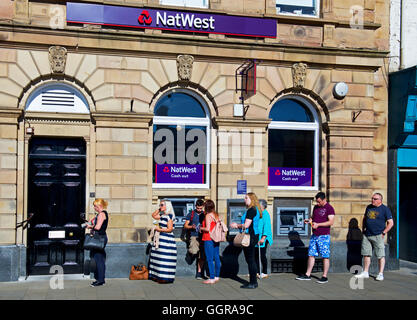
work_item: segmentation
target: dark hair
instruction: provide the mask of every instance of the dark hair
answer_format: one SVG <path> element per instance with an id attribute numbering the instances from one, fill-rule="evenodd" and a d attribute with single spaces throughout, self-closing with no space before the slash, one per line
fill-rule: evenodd
<path id="1" fill-rule="evenodd" d="M 215 215 L 216 219 L 218 219 L 218 215 L 215 210 L 215 205 L 214 201 L 210 200 L 206 200 L 204 204 L 204 213 L 206 214 L 213 213 Z"/>
<path id="2" fill-rule="evenodd" d="M 196 206 L 204 206 L 205 203 L 203 199 L 198 199 L 196 202 Z"/>
<path id="3" fill-rule="evenodd" d="M 324 192 L 318 192 L 315 197 L 315 199 L 321 198 L 319 199 L 323 200 L 326 199 L 326 196 Z"/>

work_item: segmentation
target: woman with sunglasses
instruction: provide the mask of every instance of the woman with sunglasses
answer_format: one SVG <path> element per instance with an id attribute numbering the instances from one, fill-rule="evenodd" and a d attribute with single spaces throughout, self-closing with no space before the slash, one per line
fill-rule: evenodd
<path id="1" fill-rule="evenodd" d="M 151 250 L 149 264 L 149 279 L 150 279 L 159 283 L 172 283 L 175 279 L 177 255 L 176 241 L 173 233 L 174 227 L 174 221 L 175 217 L 172 205 L 170 201 L 162 200 L 160 201 L 159 208 L 152 213 L 153 219 L 158 220 L 159 224 L 156 226 L 155 231 L 160 232 L 159 239 L 159 245 L 157 249 L 154 244 Z"/>

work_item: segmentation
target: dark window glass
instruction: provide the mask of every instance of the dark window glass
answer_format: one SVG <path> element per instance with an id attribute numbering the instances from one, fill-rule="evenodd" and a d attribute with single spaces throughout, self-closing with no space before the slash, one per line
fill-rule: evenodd
<path id="1" fill-rule="evenodd" d="M 269 150 L 268 165 L 269 168 L 297 168 L 312 169 L 307 171 L 311 173 L 311 183 L 313 183 L 314 171 L 314 148 L 315 138 L 314 140 L 315 133 L 314 131 L 300 130 L 292 130 L 270 129 L 268 133 L 268 146 Z M 271 179 L 269 185 L 274 185 Z"/>
<path id="2" fill-rule="evenodd" d="M 183 93 L 177 92 L 175 93 L 170 93 L 166 95 L 161 99 L 156 104 L 154 112 L 155 116 L 183 117 L 190 117 L 205 118 L 206 116 L 204 109 L 198 100 L 190 95 Z"/>
<path id="3" fill-rule="evenodd" d="M 284 100 L 277 101 L 272 108 L 270 112 L 269 117 L 274 121 L 299 122 L 314 122 L 314 118 L 308 108 L 298 101 L 294 99 L 282 99 Z"/>

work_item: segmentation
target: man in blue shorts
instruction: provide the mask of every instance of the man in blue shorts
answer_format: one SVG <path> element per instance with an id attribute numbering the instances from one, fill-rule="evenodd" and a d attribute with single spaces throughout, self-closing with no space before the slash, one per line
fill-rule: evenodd
<path id="1" fill-rule="evenodd" d="M 312 218 L 304 221 L 307 223 L 311 223 L 313 234 L 310 239 L 308 254 L 308 264 L 306 273 L 296 278 L 298 280 L 311 280 L 311 273 L 315 263 L 315 257 L 321 255 L 323 259 L 323 273 L 322 278 L 317 281 L 319 283 L 327 283 L 328 281 L 327 275 L 329 270 L 330 262 L 329 263 L 330 253 L 330 227 L 333 226 L 335 213 L 334 208 L 327 202 L 325 193 L 319 192 L 315 197 L 317 204 L 313 210 Z"/>

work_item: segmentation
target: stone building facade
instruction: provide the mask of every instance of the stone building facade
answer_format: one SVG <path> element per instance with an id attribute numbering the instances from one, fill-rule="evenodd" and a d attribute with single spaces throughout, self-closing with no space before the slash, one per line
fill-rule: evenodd
<path id="1" fill-rule="evenodd" d="M 277 210 L 282 202 L 287 207 L 307 207 L 310 215 L 316 192 L 325 191 L 336 212 L 332 235 L 334 250 L 333 271 L 346 271 L 346 242 L 350 221 L 355 218 L 361 223 L 363 212 L 373 192 L 387 193 L 387 56 L 389 48 L 389 3 L 381 0 L 331 0 L 311 1 L 314 11 L 304 14 L 302 9 L 285 6 L 285 1 L 263 0 L 227 0 L 190 1 L 127 0 L 91 1 L 88 5 L 108 5 L 146 10 L 169 10 L 182 13 L 207 14 L 273 20 L 276 37 L 174 31 L 166 29 L 136 28 L 68 21 L 68 4 L 61 1 L 4 0 L 0 5 L 0 243 L 2 280 L 10 280 L 29 273 L 33 242 L 29 236 L 35 220 L 25 229 L 18 224 L 30 217 L 30 207 L 36 197 L 33 185 L 36 151 L 31 147 L 36 139 L 80 139 L 85 149 L 83 156 L 81 213 L 92 216 L 94 199 L 100 197 L 109 200 L 110 223 L 109 228 L 109 275 L 124 276 L 130 264 L 140 260 L 146 238 L 145 229 L 152 224 L 151 213 L 162 198 L 210 198 L 216 202 L 218 211 L 226 220 L 231 199 L 242 200 L 244 195 L 237 194 L 237 180 L 247 180 L 247 189 L 268 201 L 277 241 L 271 251 L 271 259 L 287 258 L 288 236 L 278 236 Z M 155 184 L 154 134 L 156 120 L 154 111 L 159 102 L 170 93 L 182 93 L 195 98 L 204 108 L 206 119 L 199 124 L 207 129 L 206 170 L 203 183 L 172 187 Z M 311 183 L 306 186 L 271 186 L 268 177 L 269 167 L 300 167 L 287 161 L 287 165 L 271 163 L 270 130 L 281 128 L 278 120 L 270 117 L 272 108 L 286 99 L 304 107 L 312 122 L 306 126 L 313 134 L 311 140 L 298 141 L 298 154 L 302 153 L 302 141 L 310 141 L 312 145 L 308 152 Z M 240 92 L 236 91 L 236 70 L 248 59 L 256 62 L 256 94 L 244 101 L 249 107 L 245 116 L 234 116 L 235 105 L 240 103 Z M 57 109 L 46 103 L 36 104 L 42 93 L 56 89 L 71 93 L 79 104 L 70 109 Z M 342 82 L 348 85 L 347 95 L 336 99 L 334 86 Z M 179 274 L 188 272 L 186 267 L 177 269 Z M 308 246 L 308 234 L 300 238 Z M 188 61 L 180 61 L 180 55 L 188 57 Z"/>

